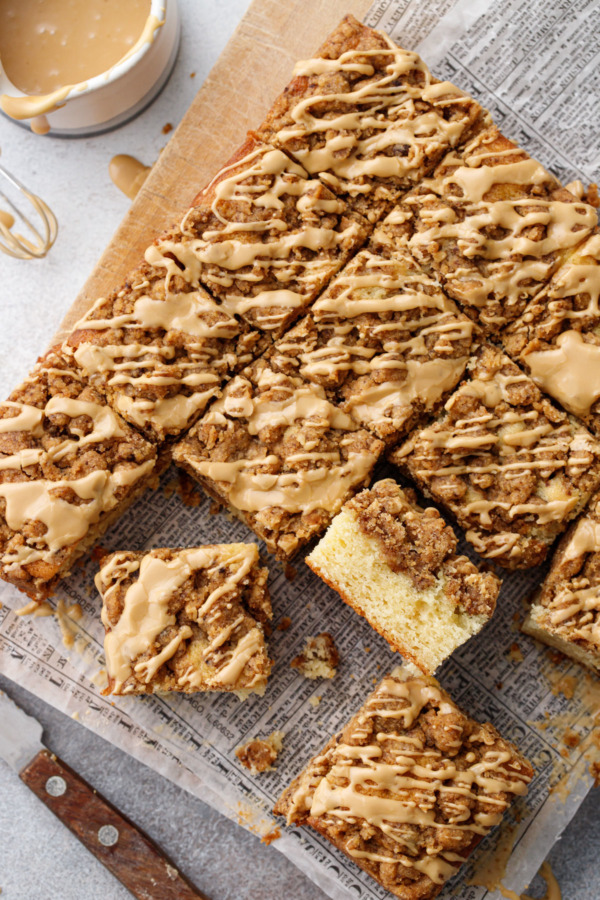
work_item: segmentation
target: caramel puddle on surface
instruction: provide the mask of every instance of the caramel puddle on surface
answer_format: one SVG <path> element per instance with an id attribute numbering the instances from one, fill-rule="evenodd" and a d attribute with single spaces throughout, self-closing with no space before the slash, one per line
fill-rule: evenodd
<path id="1" fill-rule="evenodd" d="M 112 181 L 119 190 L 132 200 L 135 198 L 147 177 L 152 167 L 145 165 L 134 157 L 126 154 L 120 154 L 113 157 L 109 164 L 109 174 Z"/>
<path id="2" fill-rule="evenodd" d="M 517 825 L 506 825 L 502 830 L 496 845 L 485 852 L 477 862 L 474 873 L 466 883 L 470 886 L 481 886 L 491 892 L 498 891 L 505 900 L 536 900 L 527 893 L 519 894 L 503 885 L 502 880 L 505 874 L 507 864 L 512 853 L 517 834 Z M 551 869 L 550 865 L 547 861 L 542 864 L 539 873 L 546 883 L 546 892 L 540 900 L 562 900 L 561 889 Z"/>

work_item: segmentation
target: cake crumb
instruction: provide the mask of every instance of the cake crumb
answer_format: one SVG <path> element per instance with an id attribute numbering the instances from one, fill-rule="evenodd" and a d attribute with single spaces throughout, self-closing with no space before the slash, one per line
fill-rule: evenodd
<path id="1" fill-rule="evenodd" d="M 178 474 L 178 482 L 176 491 L 184 505 L 192 508 L 200 506 L 203 502 L 204 496 L 198 485 L 187 473 L 180 471 Z"/>
<path id="2" fill-rule="evenodd" d="M 274 841 L 281 837 L 281 830 L 277 827 L 276 827 L 261 838 L 261 843 L 269 845 Z"/>
<path id="3" fill-rule="evenodd" d="M 509 659 L 517 663 L 522 663 L 524 660 L 524 656 L 522 651 L 518 643 L 514 642 L 511 645 L 507 655 L 508 655 Z"/>
<path id="4" fill-rule="evenodd" d="M 297 576 L 297 570 L 294 566 L 289 563 L 284 564 L 284 574 L 287 580 L 291 582 L 294 581 Z"/>
<path id="5" fill-rule="evenodd" d="M 567 747 L 572 748 L 577 748 L 581 741 L 581 737 L 578 733 L 571 729 L 567 728 L 564 733 L 563 737 L 563 741 Z"/>
<path id="6" fill-rule="evenodd" d="M 275 731 L 265 739 L 258 738 L 250 740 L 245 744 L 239 746 L 235 751 L 236 756 L 244 767 L 248 769 L 253 775 L 272 770 L 274 762 L 282 748 L 284 733 L 280 731 Z"/>
<path id="7" fill-rule="evenodd" d="M 565 675 L 558 679 L 554 684 L 552 688 L 552 693 L 557 696 L 562 693 L 566 699 L 569 700 L 573 699 L 577 686 L 577 679 L 573 676 Z"/>
<path id="8" fill-rule="evenodd" d="M 318 707 L 320 703 L 322 698 L 321 695 L 317 695 L 309 698 L 309 703 L 313 708 L 317 708 Z"/>
<path id="9" fill-rule="evenodd" d="M 287 631 L 290 627 L 292 623 L 292 619 L 288 616 L 284 616 L 280 621 L 277 626 L 277 630 L 282 631 Z"/>
<path id="10" fill-rule="evenodd" d="M 339 662 L 339 655 L 331 634 L 324 632 L 308 639 L 303 651 L 291 661 L 290 666 L 299 670 L 304 677 L 311 679 L 325 678 L 330 679 L 335 676 Z"/>
<path id="11" fill-rule="evenodd" d="M 166 135 L 166 134 L 170 133 L 173 129 L 173 127 L 172 123 L 168 122 L 162 127 L 162 133 Z"/>
<path id="12" fill-rule="evenodd" d="M 196 77 L 196 72 L 194 71 L 195 72 L 191 72 L 189 77 L 192 79 Z"/>

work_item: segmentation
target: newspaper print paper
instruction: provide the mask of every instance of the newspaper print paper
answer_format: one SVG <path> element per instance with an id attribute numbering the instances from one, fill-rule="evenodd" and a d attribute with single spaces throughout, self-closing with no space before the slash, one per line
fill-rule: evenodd
<path id="1" fill-rule="evenodd" d="M 97 566 L 89 558 L 58 592 L 55 600 L 82 606 L 83 618 L 69 625 L 75 636 L 74 648 L 66 650 L 56 619 L 15 616 L 24 599 L 6 584 L 0 585 L 0 671 L 261 836 L 278 826 L 269 812 L 277 796 L 314 753 L 351 717 L 380 678 L 400 661 L 381 638 L 306 567 L 300 553 L 295 580 L 288 581 L 280 565 L 269 558 L 274 617 L 270 648 L 275 664 L 266 695 L 240 703 L 234 695 L 102 698 L 98 673 L 103 665 L 100 602 L 92 582 Z M 420 50 L 439 77 L 449 77 L 489 106 L 503 129 L 564 179 L 597 177 L 598 156 L 591 137 L 600 132 L 600 104 L 593 105 L 600 76 L 590 36 L 597 28 L 600 10 L 595 2 L 526 0 L 378 0 L 367 16 L 366 23 L 386 30 L 402 45 Z M 569 701 L 552 690 L 556 668 L 547 651 L 517 631 L 525 597 L 543 576 L 540 569 L 506 575 L 496 615 L 490 625 L 447 663 L 437 675 L 455 700 L 477 718 L 491 721 L 529 757 L 538 772 L 525 802 L 521 804 L 515 847 L 503 884 L 519 892 L 526 886 L 584 797 L 590 783 L 580 751 L 564 746 L 565 718 L 583 740 L 588 728 L 583 694 Z M 173 489 L 174 471 L 167 472 L 158 491 L 148 493 L 101 542 L 107 550 L 190 545 L 254 539 L 246 528 L 223 514 L 211 515 L 208 502 L 186 507 Z M 305 829 L 284 830 L 274 844 L 335 900 L 383 900 L 388 894 L 319 836 Z M 342 660 L 335 680 L 310 682 L 288 666 L 309 635 L 325 630 L 334 635 Z M 248 739 L 277 729 L 285 732 L 284 748 L 273 771 L 254 778 L 235 759 L 235 748 Z M 501 896 L 466 884 L 465 872 L 445 889 L 441 897 L 474 900 Z M 549 784 L 570 779 L 570 792 L 549 793 Z M 563 662 L 562 674 L 580 676 L 577 666 Z M 293 623 L 287 631 L 277 630 L 277 624 L 288 615 Z"/>

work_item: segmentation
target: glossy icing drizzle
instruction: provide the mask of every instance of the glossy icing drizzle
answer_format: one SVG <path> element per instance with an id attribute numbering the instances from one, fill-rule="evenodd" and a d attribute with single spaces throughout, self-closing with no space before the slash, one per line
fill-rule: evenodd
<path id="1" fill-rule="evenodd" d="M 288 821 L 292 822 L 304 812 L 324 826 L 334 827 L 340 821 L 370 833 L 370 844 L 380 843 L 380 850 L 364 850 L 365 842 L 349 840 L 345 849 L 351 857 L 415 869 L 439 885 L 452 876 L 464 861 L 464 856 L 446 848 L 441 840 L 424 852 L 416 843 L 416 832 L 427 829 L 440 835 L 446 830 L 483 836 L 501 820 L 513 797 L 525 795 L 530 777 L 528 771 L 508 745 L 488 746 L 491 738 L 476 727 L 465 743 L 465 752 L 460 753 L 463 742 L 461 725 L 456 726 L 455 741 L 452 737 L 450 718 L 445 729 L 449 755 L 429 743 L 417 725 L 426 707 L 436 707 L 442 717 L 458 710 L 433 680 L 414 678 L 407 681 L 386 677 L 351 725 L 351 739 L 347 744 L 341 739 L 323 755 L 315 758 L 301 778 L 290 800 Z M 375 739 L 366 744 L 366 737 L 371 734 L 370 722 L 376 718 L 398 723 L 393 730 L 375 733 Z M 480 751 L 469 753 L 469 743 Z M 442 804 L 445 812 L 443 820 L 438 809 Z"/>
<path id="2" fill-rule="evenodd" d="M 261 327 L 267 330 L 278 329 L 291 310 L 307 304 L 344 260 L 336 261 L 341 249 L 360 240 L 363 227 L 356 221 L 349 221 L 343 229 L 338 227 L 339 216 L 345 212 L 347 206 L 316 181 L 308 180 L 306 172 L 279 150 L 260 145 L 241 160 L 222 170 L 204 192 L 205 197 L 211 197 L 210 208 L 215 224 L 198 235 L 194 227 L 195 207 L 186 214 L 180 226 L 183 240 L 161 240 L 146 251 L 146 260 L 153 265 L 166 267 L 167 279 L 178 274 L 191 284 L 202 282 L 220 297 L 229 314 L 245 315 L 252 311 Z M 292 224 L 286 220 L 291 200 L 293 205 Z"/>
<path id="3" fill-rule="evenodd" d="M 114 554 L 96 576 L 96 585 L 103 596 L 102 621 L 106 628 L 105 647 L 108 673 L 113 681 L 112 690 L 119 693 L 135 692 L 139 682 L 147 686 L 182 646 L 188 650 L 193 644 L 202 646 L 190 659 L 190 663 L 178 680 L 181 690 L 225 689 L 257 687 L 267 677 L 257 672 L 246 672 L 246 665 L 252 657 L 264 650 L 263 632 L 240 606 L 240 614 L 231 620 L 230 612 L 240 585 L 258 562 L 257 545 L 231 544 L 177 551 L 168 561 L 148 553 L 139 561 L 125 552 Z M 205 570 L 208 576 L 219 573 L 218 582 L 196 613 L 196 635 L 189 625 L 178 625 L 177 618 L 170 606 L 174 593 L 199 570 Z M 126 590 L 123 610 L 117 621 L 110 621 L 106 603 L 124 581 L 128 581 L 135 578 Z M 161 650 L 155 649 L 156 641 L 166 628 L 177 632 Z"/>

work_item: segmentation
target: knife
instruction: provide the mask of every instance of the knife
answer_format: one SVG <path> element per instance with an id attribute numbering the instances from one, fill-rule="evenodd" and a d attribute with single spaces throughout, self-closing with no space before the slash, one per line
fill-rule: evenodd
<path id="1" fill-rule="evenodd" d="M 0 755 L 18 774 L 21 779 L 119 881 L 139 900 L 208 900 L 205 896 L 196 890 L 148 837 L 70 768 L 42 745 L 42 726 L 36 719 L 22 711 L 4 692 L 0 691 Z"/>

